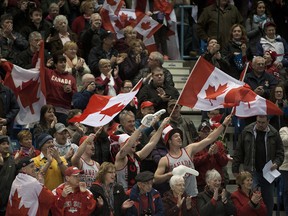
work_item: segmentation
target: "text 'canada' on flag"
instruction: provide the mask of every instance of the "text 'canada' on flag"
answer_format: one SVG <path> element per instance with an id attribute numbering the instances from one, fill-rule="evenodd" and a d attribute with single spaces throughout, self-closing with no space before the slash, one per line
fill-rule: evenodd
<path id="1" fill-rule="evenodd" d="M 142 84 L 142 79 L 136 85 L 131 92 L 118 94 L 118 95 L 113 97 L 94 94 L 90 99 L 88 104 L 86 108 L 81 115 L 76 116 L 69 120 L 69 122 L 79 122 L 86 125 L 96 127 L 102 126 L 108 124 L 118 113 L 122 111 L 129 102 L 134 99 L 135 96 L 138 92 Z"/>
<path id="2" fill-rule="evenodd" d="M 257 115 L 280 115 L 284 113 L 272 102 L 261 97 L 254 92 L 243 82 L 235 79 L 214 66 L 201 57 L 200 57 L 191 72 L 178 100 L 179 104 L 193 108 L 206 111 L 228 107 L 235 107 L 235 115 L 239 117 L 247 117 Z"/>

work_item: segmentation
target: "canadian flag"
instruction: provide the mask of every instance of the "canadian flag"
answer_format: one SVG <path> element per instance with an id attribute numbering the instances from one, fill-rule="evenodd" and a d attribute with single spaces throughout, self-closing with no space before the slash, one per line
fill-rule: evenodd
<path id="1" fill-rule="evenodd" d="M 118 13 L 120 10 L 124 2 L 123 0 L 105 0 L 103 4 L 102 10 L 104 9 L 115 14 L 116 15 L 118 15 Z"/>
<path id="2" fill-rule="evenodd" d="M 243 82 L 235 79 L 225 73 L 212 65 L 203 58 L 200 57 L 191 72 L 178 100 L 179 104 L 193 108 L 207 111 L 219 108 L 230 107 L 235 107 L 235 115 L 239 117 L 248 117 L 258 115 L 282 115 L 283 113 L 275 104 L 270 101 L 263 98 L 255 93 Z"/>
<path id="3" fill-rule="evenodd" d="M 137 25 L 136 25 L 134 29 L 144 37 L 149 38 L 153 35 L 155 34 L 155 32 L 160 29 L 162 25 L 160 24 L 149 16 L 143 14 L 140 20 Z"/>
<path id="4" fill-rule="evenodd" d="M 132 91 L 128 93 L 122 93 L 115 96 L 114 97 L 95 94 L 91 97 L 88 104 L 86 108 L 81 115 L 76 116 L 69 120 L 71 122 L 79 122 L 86 125 L 96 127 L 102 126 L 108 124 L 119 112 L 123 110 L 128 103 L 133 99 L 138 92 L 142 84 L 142 80 L 140 80 L 136 85 Z"/>
<path id="5" fill-rule="evenodd" d="M 46 89 L 45 85 L 41 85 L 41 83 L 45 83 L 44 80 L 44 71 L 40 68 L 44 66 L 44 43 L 42 43 L 40 49 L 39 54 L 39 58 L 37 63 L 36 68 L 30 69 L 24 69 L 7 61 L 6 62 L 2 62 L 2 66 L 6 73 L 4 84 L 10 88 L 14 93 L 17 99 L 17 101 L 20 107 L 20 110 L 15 120 L 17 124 L 24 125 L 39 121 L 40 117 L 40 112 L 41 108 L 46 102 L 45 95 L 46 97 Z"/>

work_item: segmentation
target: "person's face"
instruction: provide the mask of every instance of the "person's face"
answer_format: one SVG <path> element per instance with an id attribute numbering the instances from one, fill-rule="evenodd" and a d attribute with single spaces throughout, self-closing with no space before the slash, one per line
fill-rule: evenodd
<path id="1" fill-rule="evenodd" d="M 97 27 L 97 29 L 100 29 L 102 22 L 101 16 L 97 15 L 93 15 L 95 16 L 91 16 L 90 20 L 92 25 L 95 25 L 93 26 Z"/>
<path id="2" fill-rule="evenodd" d="M 162 86 L 164 83 L 164 76 L 163 69 L 162 71 L 159 67 L 159 69 L 155 69 L 152 74 L 153 83 L 157 86 Z"/>
<path id="3" fill-rule="evenodd" d="M 148 114 L 154 114 L 155 113 L 155 109 L 154 106 L 151 106 L 143 108 L 141 110 L 142 115 L 144 116 Z"/>
<path id="4" fill-rule="evenodd" d="M 135 117 L 131 115 L 126 115 L 126 118 L 124 120 L 123 125 L 122 125 L 125 131 L 130 134 L 130 133 L 134 132 L 135 128 Z"/>
<path id="5" fill-rule="evenodd" d="M 34 48 L 38 48 L 39 46 L 39 42 L 43 39 L 41 37 L 37 37 L 36 35 L 36 37 L 32 39 L 29 41 L 31 47 L 32 46 Z"/>
<path id="6" fill-rule="evenodd" d="M 75 46 L 70 46 L 65 52 L 66 56 L 70 59 L 71 59 L 71 60 L 75 58 L 77 54 L 77 47 Z"/>
<path id="7" fill-rule="evenodd" d="M 60 132 L 56 132 L 55 135 L 56 142 L 61 145 L 67 144 L 66 143 L 69 136 L 69 134 L 67 130 L 63 130 L 63 131 L 59 133 Z"/>
<path id="8" fill-rule="evenodd" d="M 50 122 L 54 120 L 55 114 L 53 109 L 48 109 L 46 113 L 44 115 L 45 120 L 48 122 Z"/>
<path id="9" fill-rule="evenodd" d="M 256 121 L 256 129 L 257 129 L 261 131 L 265 131 L 269 123 L 269 121 L 266 116 L 257 116 Z"/>
<path id="10" fill-rule="evenodd" d="M 234 40 L 239 41 L 241 40 L 242 36 L 242 31 L 240 27 L 238 26 L 234 28 L 232 32 L 232 36 Z"/>
<path id="11" fill-rule="evenodd" d="M 182 139 L 180 134 L 179 133 L 175 133 L 171 136 L 170 140 L 167 141 L 173 145 L 171 146 L 176 146 L 180 148 L 182 145 Z"/>
<path id="12" fill-rule="evenodd" d="M 214 177 L 216 178 L 210 180 L 210 182 L 209 180 L 207 184 L 210 190 L 213 191 L 215 189 L 219 189 L 221 186 L 221 177 Z"/>
<path id="13" fill-rule="evenodd" d="M 253 181 L 251 177 L 247 177 L 243 182 L 241 186 L 242 189 L 251 190 L 252 189 L 252 185 Z"/>
<path id="14" fill-rule="evenodd" d="M 40 24 L 42 20 L 42 13 L 38 11 L 34 11 L 31 17 L 30 17 L 32 22 L 36 24 Z"/>
<path id="15" fill-rule="evenodd" d="M 60 20 L 56 23 L 55 28 L 60 32 L 67 32 L 67 26 L 68 28 L 67 23 L 65 20 Z"/>
<path id="16" fill-rule="evenodd" d="M 260 59 L 254 60 L 256 61 L 252 64 L 253 70 L 256 74 L 257 75 L 261 75 L 265 69 L 265 59 L 263 58 L 258 58 Z"/>
<path id="17" fill-rule="evenodd" d="M 216 39 L 211 39 L 208 44 L 207 46 L 207 50 L 210 50 L 215 47 L 218 43 Z"/>
<path id="18" fill-rule="evenodd" d="M 86 7 L 84 12 L 87 16 L 91 16 L 92 13 L 93 15 L 94 10 L 93 4 L 91 4 L 87 6 L 87 9 Z"/>
<path id="19" fill-rule="evenodd" d="M 209 127 L 205 127 L 200 131 L 198 133 L 201 140 L 204 139 L 210 134 L 211 130 Z"/>
<path id="20" fill-rule="evenodd" d="M 185 183 L 184 179 L 182 179 L 176 183 L 171 187 L 172 191 L 176 194 L 181 195 L 184 193 L 185 187 Z"/>
<path id="21" fill-rule="evenodd" d="M 66 68 L 66 61 L 58 61 L 56 64 L 56 70 L 61 73 L 64 73 Z"/>
<path id="22" fill-rule="evenodd" d="M 37 174 L 36 172 L 36 168 L 34 163 L 31 163 L 25 167 L 25 173 L 26 173 L 31 176 L 35 178 L 36 178 Z"/>
<path id="23" fill-rule="evenodd" d="M 222 7 L 227 5 L 229 0 L 220 0 L 220 6 L 222 6 Z"/>
<path id="24" fill-rule="evenodd" d="M 275 90 L 275 99 L 278 100 L 282 100 L 283 98 L 283 91 L 282 87 L 276 87 Z"/>
<path id="25" fill-rule="evenodd" d="M 172 119 L 178 119 L 181 115 L 181 111 L 180 113 L 181 109 L 181 107 L 178 103 L 175 107 L 175 108 L 171 116 Z M 172 111 L 174 107 L 175 106 L 171 104 L 167 109 L 168 114 L 170 114 Z"/>
<path id="26" fill-rule="evenodd" d="M 143 49 L 140 43 L 136 43 L 134 47 L 133 48 L 134 54 L 137 55 L 142 53 Z"/>
<path id="27" fill-rule="evenodd" d="M 149 69 L 150 68 L 154 68 L 152 67 L 158 66 L 158 62 L 152 54 L 150 54 L 148 60 L 147 61 Z"/>
<path id="28" fill-rule="evenodd" d="M 265 32 L 268 38 L 269 38 L 273 39 L 275 36 L 276 30 L 274 26 L 268 26 L 265 30 Z"/>
<path id="29" fill-rule="evenodd" d="M 111 64 L 109 63 L 106 63 L 102 64 L 99 68 L 100 72 L 104 74 L 105 75 L 109 74 L 108 73 L 111 69 Z"/>
<path id="30" fill-rule="evenodd" d="M 143 193 L 147 193 L 151 191 L 152 190 L 153 180 L 149 180 L 151 181 L 144 182 L 140 182 L 138 183 L 138 187 L 139 187 L 141 192 Z"/>
<path id="31" fill-rule="evenodd" d="M 67 176 L 66 179 L 69 184 L 72 188 L 75 188 L 79 186 L 80 178 L 80 174 L 76 174 L 76 175 Z"/>
<path id="32" fill-rule="evenodd" d="M 268 65 L 272 62 L 272 58 L 269 52 L 265 52 L 263 57 L 265 60 L 265 64 Z"/>
<path id="33" fill-rule="evenodd" d="M 21 141 L 19 141 L 20 145 L 27 148 L 31 148 L 32 146 L 32 136 L 28 135 L 28 136 L 23 137 Z"/>
<path id="34" fill-rule="evenodd" d="M 52 7 L 49 12 L 49 14 L 52 18 L 53 19 L 57 16 L 59 15 L 59 7 L 58 6 L 56 7 Z"/>
<path id="35" fill-rule="evenodd" d="M 2 24 L 1 26 L 3 30 L 8 30 L 13 31 L 13 20 L 5 20 Z"/>
<path id="36" fill-rule="evenodd" d="M 91 156 L 93 156 L 95 153 L 95 147 L 93 142 L 89 142 L 87 146 L 86 147 L 86 152 L 85 150 L 86 154 L 87 154 Z"/>
<path id="37" fill-rule="evenodd" d="M 5 156 L 8 152 L 9 154 L 9 143 L 5 141 L 1 143 L 0 144 L 0 153 L 3 155 L 1 156 Z"/>
<path id="38" fill-rule="evenodd" d="M 41 151 L 41 153 L 42 151 L 45 156 L 47 154 L 47 150 L 55 147 L 54 146 L 53 140 L 49 140 L 42 146 Z"/>
<path id="39" fill-rule="evenodd" d="M 130 82 L 125 82 L 124 86 L 122 87 L 122 91 L 123 93 L 127 93 L 130 92 L 133 87 L 132 83 Z"/>
<path id="40" fill-rule="evenodd" d="M 106 185 L 107 185 L 111 184 L 115 182 L 116 173 L 115 169 L 109 169 L 105 175 L 104 180 Z"/>
<path id="41" fill-rule="evenodd" d="M 127 32 L 126 31 L 125 38 L 127 41 L 130 41 L 137 38 L 137 32 L 134 30 L 132 30 Z"/>
<path id="42" fill-rule="evenodd" d="M 265 12 L 265 8 L 266 10 L 265 5 L 264 3 L 259 3 L 256 9 L 256 12 L 258 16 L 262 16 Z"/>

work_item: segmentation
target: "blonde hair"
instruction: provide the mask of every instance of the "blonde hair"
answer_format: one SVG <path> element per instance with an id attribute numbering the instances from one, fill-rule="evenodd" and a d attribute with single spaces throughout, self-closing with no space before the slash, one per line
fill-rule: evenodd
<path id="1" fill-rule="evenodd" d="M 93 1 L 89 0 L 85 0 L 87 1 L 83 1 L 80 6 L 80 12 L 82 15 L 85 11 L 86 10 L 90 8 L 88 7 L 93 7 L 93 9 L 95 5 L 94 5 Z"/>
<path id="2" fill-rule="evenodd" d="M 102 67 L 104 66 L 102 65 L 110 64 L 111 66 L 111 61 L 108 59 L 100 59 L 98 64 L 99 68 Z"/>
<path id="3" fill-rule="evenodd" d="M 63 52 L 67 51 L 69 48 L 76 48 L 78 51 L 78 46 L 75 42 L 71 41 L 67 41 L 64 45 L 63 48 Z"/>
<path id="4" fill-rule="evenodd" d="M 18 142 L 19 140 L 21 142 L 24 138 L 28 137 L 32 139 L 32 133 L 28 130 L 21 130 L 17 135 Z"/>
<path id="5" fill-rule="evenodd" d="M 252 174 L 250 172 L 246 171 L 241 171 L 243 172 L 240 172 L 238 176 L 236 178 L 236 183 L 240 188 L 242 184 L 243 184 L 244 180 L 248 178 L 252 178 Z"/>
<path id="6" fill-rule="evenodd" d="M 101 183 L 105 183 L 105 176 L 108 172 L 109 170 L 113 169 L 115 172 L 116 168 L 115 165 L 113 163 L 109 162 L 103 162 L 100 167 L 98 172 L 97 173 L 95 180 L 95 181 L 99 181 Z"/>

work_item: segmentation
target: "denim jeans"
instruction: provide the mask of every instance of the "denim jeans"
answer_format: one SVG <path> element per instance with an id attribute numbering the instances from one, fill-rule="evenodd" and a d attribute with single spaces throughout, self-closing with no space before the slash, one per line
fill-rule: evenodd
<path id="1" fill-rule="evenodd" d="M 252 174 L 253 176 L 253 188 L 255 188 L 260 187 L 263 200 L 267 208 L 267 216 L 272 216 L 273 212 L 274 204 L 274 184 L 272 181 L 271 185 L 263 176 L 262 172 L 256 172 L 256 171 Z"/>

